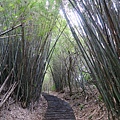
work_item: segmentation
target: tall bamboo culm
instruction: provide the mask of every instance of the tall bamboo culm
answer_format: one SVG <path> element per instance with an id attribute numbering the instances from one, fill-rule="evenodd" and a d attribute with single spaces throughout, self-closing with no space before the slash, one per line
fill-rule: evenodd
<path id="1" fill-rule="evenodd" d="M 56 7 L 56 6 L 50 2 L 50 6 L 46 8 L 46 3 L 44 0 L 42 3 L 39 1 L 37 2 L 29 0 L 25 2 L 21 0 L 5 0 L 7 1 L 2 0 L 0 3 L 0 11 L 1 9 L 0 18 L 0 23 L 1 27 L 0 32 L 0 86 L 4 84 L 5 82 L 4 89 L 6 91 L 12 85 L 16 84 L 13 96 L 17 101 L 21 101 L 21 103 L 22 107 L 26 107 L 38 101 L 41 93 L 43 80 L 46 72 L 50 49 L 50 45 L 52 34 L 53 26 L 54 28 L 57 14 Z M 52 5 L 55 8 L 51 10 Z M 54 16 L 51 14 L 53 12 Z M 4 81 L 6 80 L 7 82 Z"/>
<path id="2" fill-rule="evenodd" d="M 82 1 L 76 0 L 69 0 L 69 5 L 73 6 L 72 7 L 72 11 L 71 9 L 65 9 L 68 7 L 64 0 L 62 6 L 64 15 L 68 23 L 72 33 L 76 41 L 85 61 L 85 65 L 86 63 L 88 67 L 88 69 L 91 73 L 93 80 L 92 82 L 94 83 L 99 91 L 108 110 L 108 118 L 111 119 L 116 120 L 120 119 L 120 13 L 119 15 L 120 9 L 120 3 L 118 0 L 112 1 L 114 0 L 86 0 L 88 1 L 80 0 Z M 75 17 L 74 20 L 71 14 L 68 13 L 74 13 Z M 73 23 L 76 18 L 77 25 Z"/>

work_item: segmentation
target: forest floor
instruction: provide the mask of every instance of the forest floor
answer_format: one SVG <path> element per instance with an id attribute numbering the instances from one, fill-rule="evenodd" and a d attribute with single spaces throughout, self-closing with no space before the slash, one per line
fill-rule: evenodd
<path id="1" fill-rule="evenodd" d="M 66 89 L 64 93 L 52 92 L 48 93 L 62 99 L 69 103 L 73 110 L 76 118 L 76 120 L 108 120 L 107 117 L 107 111 L 103 102 L 102 103 L 102 99 L 101 97 L 97 91 L 96 88 L 92 88 L 92 91 L 86 91 L 86 93 L 85 98 L 83 92 L 73 92 L 73 95 L 70 97 L 69 93 Z"/>
<path id="2" fill-rule="evenodd" d="M 22 108 L 20 103 L 10 103 L 13 101 L 11 97 L 9 101 L 10 106 L 9 104 L 8 106 L 8 103 L 5 104 L 0 111 L 0 120 L 43 120 L 44 116 L 46 112 L 47 106 L 47 102 L 44 97 L 41 97 L 38 104 L 37 102 L 35 106 L 34 104 L 34 107 L 32 111 L 31 108 L 27 109 L 27 108 L 24 109 Z"/>
<path id="3" fill-rule="evenodd" d="M 49 94 L 56 96 L 61 99 L 64 100 L 69 103 L 72 108 L 73 108 L 76 119 L 77 120 L 107 120 L 107 111 L 103 102 L 102 101 L 100 96 L 95 88 L 92 88 L 92 91 L 86 91 L 86 95 L 85 98 L 83 92 L 72 92 L 74 93 L 71 97 L 67 89 L 61 92 L 56 92 L 50 91 Z M 38 104 L 36 104 L 36 105 L 32 111 L 31 113 L 30 109 L 24 109 L 20 107 L 21 105 L 17 103 L 12 102 L 12 98 L 10 98 L 9 103 L 10 104 L 6 103 L 0 111 L 0 120 L 43 120 L 47 109 L 47 102 L 44 97 L 41 97 L 41 98 Z"/>

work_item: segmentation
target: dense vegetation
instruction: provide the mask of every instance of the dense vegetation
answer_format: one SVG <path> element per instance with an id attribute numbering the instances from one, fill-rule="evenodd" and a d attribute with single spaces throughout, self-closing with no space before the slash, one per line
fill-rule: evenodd
<path id="1" fill-rule="evenodd" d="M 120 63 L 120 59 L 119 61 L 120 55 L 120 50 L 119 48 L 120 44 L 119 39 L 120 41 L 120 23 L 119 25 L 120 18 L 119 14 L 120 2 L 116 1 L 112 1 L 102 0 L 101 1 L 97 0 L 91 1 L 92 0 L 85 1 L 69 0 L 70 4 L 73 9 L 74 14 L 76 15 L 76 19 L 78 20 L 78 26 L 74 26 L 74 20 L 73 22 L 72 18 L 73 17 L 68 14 L 66 9 L 67 5 L 63 8 L 62 4 L 63 12 L 68 23 L 72 33 L 76 41 L 84 59 L 90 73 L 93 79 L 92 81 L 96 86 L 100 93 L 105 103 L 108 110 L 112 115 L 112 119 L 119 119 L 120 113 L 120 80 L 119 82 L 120 75 L 119 71 L 120 71 L 119 65 Z M 82 38 L 83 41 L 81 41 L 81 36 Z"/>
<path id="2" fill-rule="evenodd" d="M 79 93 L 79 88 L 81 88 L 85 96 L 85 84 L 92 84 L 96 86 L 108 110 L 108 117 L 112 116 L 112 119 L 120 119 L 120 65 L 119 61 L 120 55 L 120 22 L 120 2 L 117 0 L 86 0 L 88 1 L 80 0 L 26 0 L 28 1 L 20 0 L 1 0 L 0 5 L 0 73 L 0 92 L 2 96 L 0 103 L 0 108 L 6 101 L 10 95 L 17 101 L 21 101 L 22 107 L 27 107 L 34 104 L 35 102 L 39 100 L 42 89 L 46 89 L 46 84 L 49 84 L 51 89 L 55 89 L 57 91 L 64 91 L 64 88 L 68 87 L 71 96 L 73 93 L 73 89 L 76 89 Z M 52 83 L 47 83 L 52 80 Z"/>
<path id="3" fill-rule="evenodd" d="M 50 45 L 52 34 L 52 32 L 55 28 L 56 21 L 58 17 L 57 5 L 54 5 L 54 1 L 50 1 L 48 6 L 47 4 L 46 6 L 46 1 L 42 1 L 42 0 L 38 2 L 31 1 L 11 0 L 6 0 L 5 2 L 1 1 L 1 8 L 0 6 L 1 14 L 1 32 L 0 37 L 1 35 L 0 47 L 1 67 L 0 65 L 1 73 L 1 79 L 0 83 L 4 85 L 3 86 L 2 89 L 6 83 L 7 85 L 8 90 L 7 94 L 12 92 L 10 90 L 15 89 L 16 100 L 20 100 L 22 103 L 23 107 L 27 107 L 27 104 L 32 103 L 39 99 L 40 94 L 41 92 L 42 84 L 47 66 L 47 62 L 48 64 L 51 54 L 50 49 Z"/>

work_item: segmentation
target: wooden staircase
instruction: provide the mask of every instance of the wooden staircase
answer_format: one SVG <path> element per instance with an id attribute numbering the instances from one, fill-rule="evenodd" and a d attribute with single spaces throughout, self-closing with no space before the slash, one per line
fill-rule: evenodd
<path id="1" fill-rule="evenodd" d="M 47 94 L 48 93 L 44 93 L 42 94 L 47 101 L 48 103 L 48 107 L 45 115 L 45 119 L 43 120 L 76 120 L 74 114 L 73 110 L 72 109 L 68 103 L 63 100 L 62 100 L 59 98 L 55 96 Z"/>

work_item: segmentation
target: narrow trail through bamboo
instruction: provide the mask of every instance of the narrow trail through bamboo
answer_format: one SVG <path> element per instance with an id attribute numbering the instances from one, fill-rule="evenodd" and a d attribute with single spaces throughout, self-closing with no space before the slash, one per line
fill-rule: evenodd
<path id="1" fill-rule="evenodd" d="M 48 93 L 44 93 L 42 94 L 47 101 L 48 103 L 48 107 L 45 115 L 44 120 L 76 120 L 74 114 L 73 110 L 69 104 L 63 100 L 62 100 L 59 98 L 55 96 L 47 94 Z"/>

